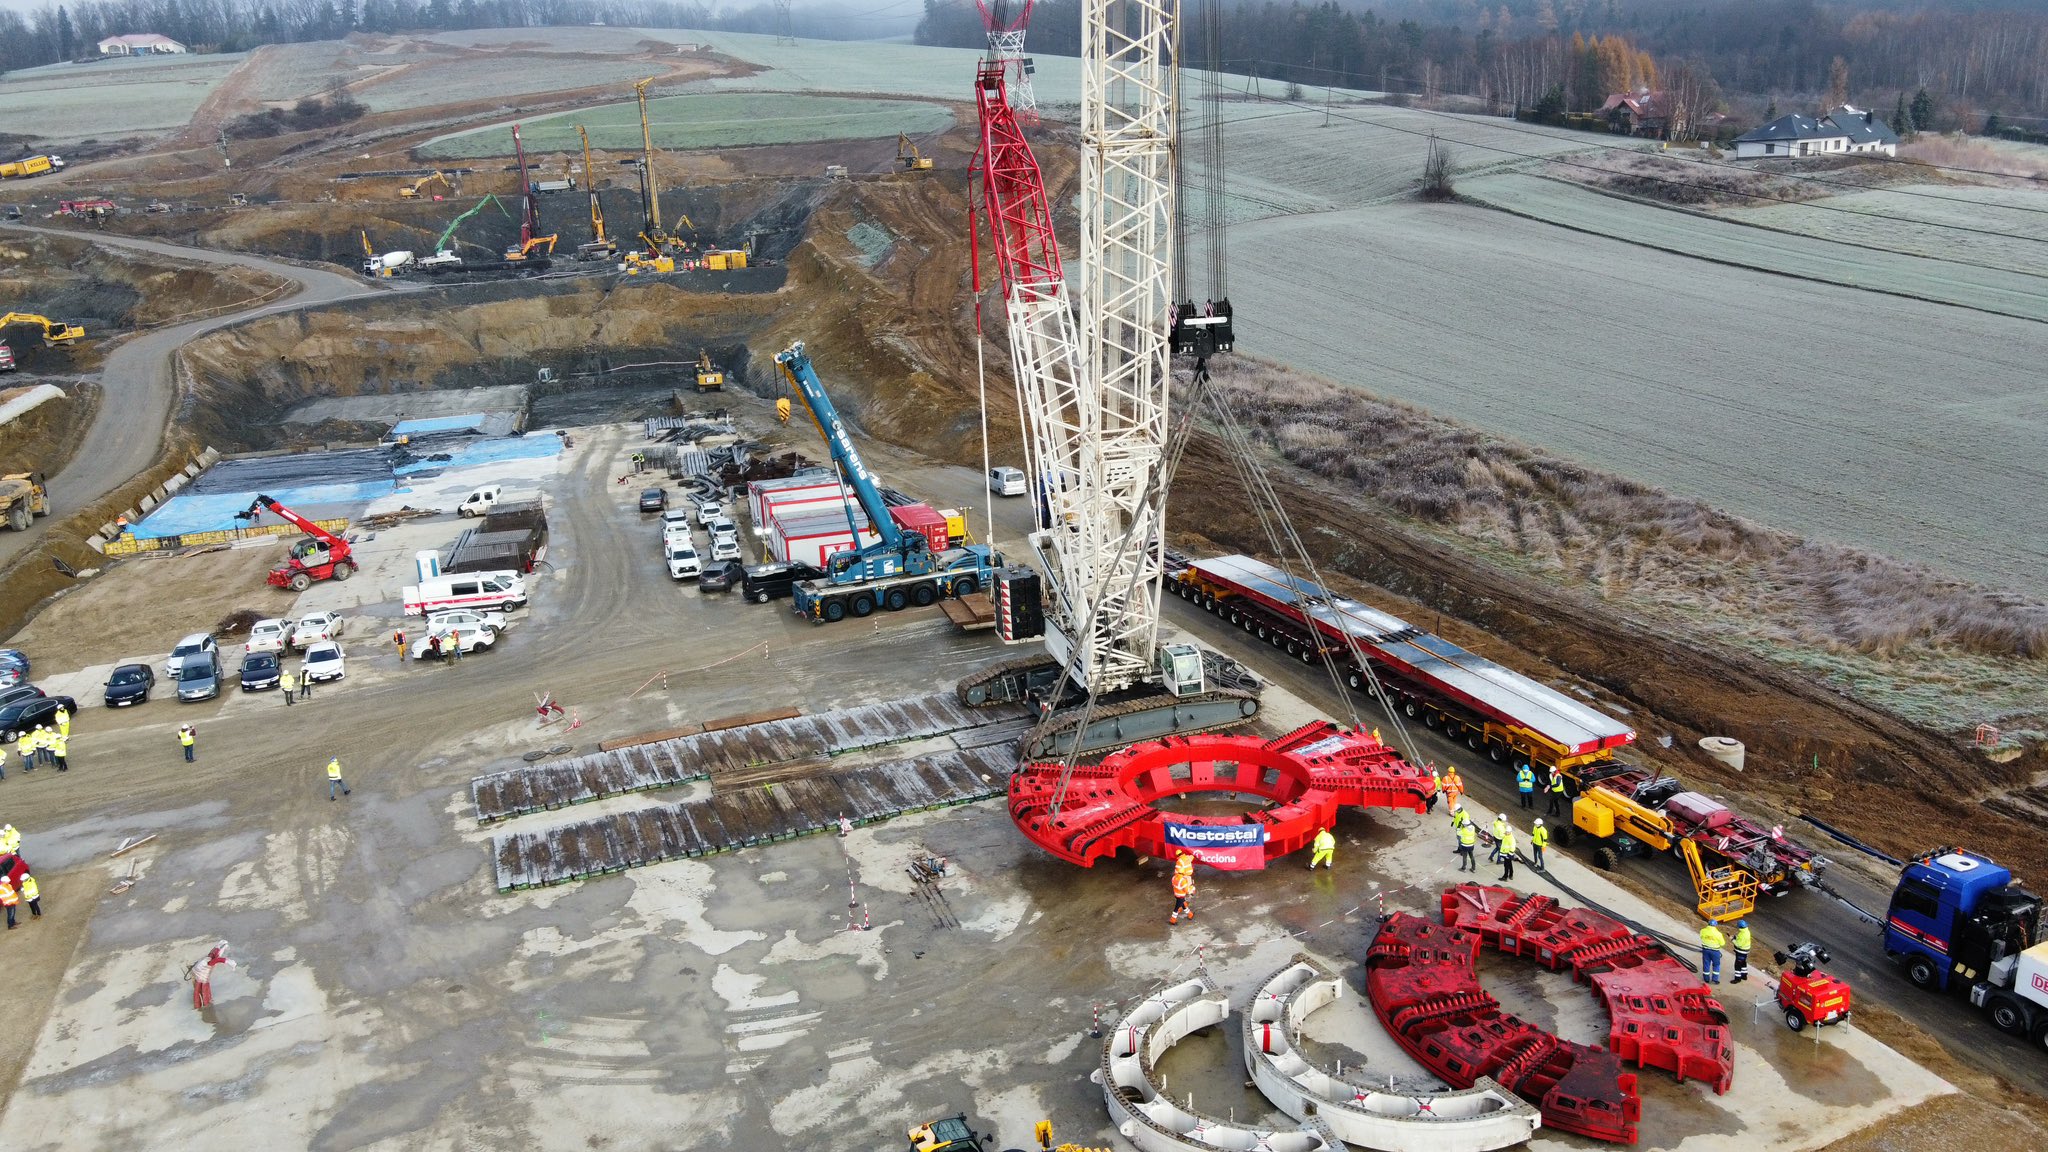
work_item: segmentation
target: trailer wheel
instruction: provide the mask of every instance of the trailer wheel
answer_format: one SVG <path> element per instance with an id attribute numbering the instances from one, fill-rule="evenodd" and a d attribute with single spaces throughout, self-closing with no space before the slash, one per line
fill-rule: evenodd
<path id="1" fill-rule="evenodd" d="M 844 619 L 846 612 L 846 606 L 843 600 L 837 599 L 832 599 L 825 602 L 823 606 L 823 617 L 826 622 L 838 622 Z"/>
<path id="2" fill-rule="evenodd" d="M 1906 974 L 1909 981 L 1917 987 L 1924 989 L 1931 989 L 1935 987 L 1938 974 L 1934 964 L 1926 956 L 1916 956 L 1907 963 Z"/>
<path id="3" fill-rule="evenodd" d="M 1302 661 L 1306 664 L 1312 664 L 1320 651 L 1312 643 L 1303 645 L 1299 654 Z"/>
<path id="4" fill-rule="evenodd" d="M 902 587 L 888 589 L 883 598 L 883 606 L 890 612 L 900 611 L 908 605 L 908 595 Z"/>
<path id="5" fill-rule="evenodd" d="M 1507 757 L 1507 749 L 1499 743 L 1488 741 L 1486 748 L 1489 758 L 1496 763 L 1506 762 Z"/>
<path id="6" fill-rule="evenodd" d="M 1440 730 L 1444 727 L 1445 719 L 1442 714 L 1432 709 L 1424 709 L 1424 722 L 1426 727 Z"/>
<path id="7" fill-rule="evenodd" d="M 1482 749 L 1485 743 L 1481 732 L 1477 729 L 1467 728 L 1465 732 L 1465 739 L 1469 748 L 1476 751 Z"/>
<path id="8" fill-rule="evenodd" d="M 1208 593 L 1203 593 L 1199 600 L 1200 605 L 1203 609 L 1212 613 L 1216 611 L 1216 602 L 1214 596 Z"/>
<path id="9" fill-rule="evenodd" d="M 345 581 L 356 572 L 356 567 L 352 562 L 344 561 L 334 564 L 332 571 L 332 578 L 338 581 Z"/>
<path id="10" fill-rule="evenodd" d="M 1786 1009 L 1784 1017 L 1787 1027 L 1793 1032 L 1801 1032 L 1806 1025 L 1806 1021 L 1802 1014 L 1796 1009 Z"/>
<path id="11" fill-rule="evenodd" d="M 1255 630 L 1254 634 L 1259 641 L 1268 641 L 1270 638 L 1270 631 L 1265 625 L 1259 625 Z"/>
<path id="12" fill-rule="evenodd" d="M 1418 716 L 1418 706 L 1411 700 L 1404 700 L 1402 707 L 1403 711 L 1406 717 L 1413 719 Z"/>
<path id="13" fill-rule="evenodd" d="M 875 607 L 875 600 L 871 593 L 861 592 L 852 597 L 850 606 L 853 616 L 864 618 L 872 614 Z"/>
<path id="14" fill-rule="evenodd" d="M 911 593 L 912 602 L 917 606 L 924 607 L 931 605 L 937 598 L 937 592 L 931 584 L 925 583 L 914 586 Z"/>
<path id="15" fill-rule="evenodd" d="M 2008 996 L 1999 995 L 1992 998 L 1988 1005 L 1989 1015 L 1995 1027 L 2010 1035 L 2022 1036 L 2027 1033 L 2029 1021 L 2025 1008 L 2016 1000 Z"/>
<path id="16" fill-rule="evenodd" d="M 289 587 L 296 592 L 302 592 L 309 588 L 312 580 L 305 572 L 294 572 L 289 581 Z"/>
<path id="17" fill-rule="evenodd" d="M 1355 668 L 1347 673 L 1346 678 L 1347 685 L 1354 691 L 1362 690 L 1364 682 L 1360 673 Z"/>
<path id="18" fill-rule="evenodd" d="M 1594 861 L 1596 866 L 1605 871 L 1613 871 L 1617 869 L 1619 864 L 1619 856 L 1613 848 L 1608 846 L 1603 846 L 1594 852 Z"/>

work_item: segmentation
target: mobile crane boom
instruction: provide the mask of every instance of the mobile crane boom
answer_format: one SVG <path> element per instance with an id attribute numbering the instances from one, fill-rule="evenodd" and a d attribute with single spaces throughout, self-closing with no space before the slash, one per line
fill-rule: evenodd
<path id="1" fill-rule="evenodd" d="M 802 342 L 796 342 L 775 358 L 825 439 L 836 470 L 853 489 L 856 500 L 869 519 L 870 526 L 881 538 L 872 548 L 903 554 L 909 541 L 916 540 L 916 549 L 922 551 L 926 543 L 922 535 L 904 534 L 896 526 L 887 505 L 810 362 Z M 849 528 L 855 528 L 848 510 Z"/>

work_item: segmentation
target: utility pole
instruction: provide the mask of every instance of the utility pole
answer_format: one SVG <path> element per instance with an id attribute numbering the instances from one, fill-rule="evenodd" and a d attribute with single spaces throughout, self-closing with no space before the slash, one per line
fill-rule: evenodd
<path id="1" fill-rule="evenodd" d="M 776 20 L 776 38 L 775 42 L 778 46 L 785 45 L 797 45 L 797 40 L 793 31 L 793 21 L 791 11 L 791 0 L 775 0 Z"/>
<path id="2" fill-rule="evenodd" d="M 1330 126 L 1331 120 L 1331 93 L 1332 89 L 1330 85 L 1326 84 L 1326 95 L 1324 112 L 1325 114 L 1320 127 L 1326 128 Z"/>

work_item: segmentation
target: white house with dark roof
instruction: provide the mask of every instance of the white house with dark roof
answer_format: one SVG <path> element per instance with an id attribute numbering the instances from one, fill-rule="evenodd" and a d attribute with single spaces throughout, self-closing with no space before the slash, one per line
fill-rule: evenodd
<path id="1" fill-rule="evenodd" d="M 1737 160 L 1858 154 L 1897 155 L 1898 138 L 1887 123 L 1874 113 L 1845 105 L 1819 117 L 1796 114 L 1780 117 L 1735 139 Z"/>
<path id="2" fill-rule="evenodd" d="M 98 50 L 101 56 L 133 56 L 163 54 L 184 54 L 189 51 L 186 45 L 159 34 L 126 34 L 106 38 L 98 41 Z"/>

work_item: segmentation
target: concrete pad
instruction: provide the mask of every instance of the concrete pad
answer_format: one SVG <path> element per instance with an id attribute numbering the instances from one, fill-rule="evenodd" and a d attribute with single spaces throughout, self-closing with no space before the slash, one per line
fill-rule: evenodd
<path id="1" fill-rule="evenodd" d="M 469 413 L 525 411 L 529 393 L 525 385 L 501 385 L 484 387 L 370 395 L 324 397 L 297 405 L 287 413 L 282 423 L 317 423 L 329 420 L 394 424 L 405 420 L 445 418 Z"/>

